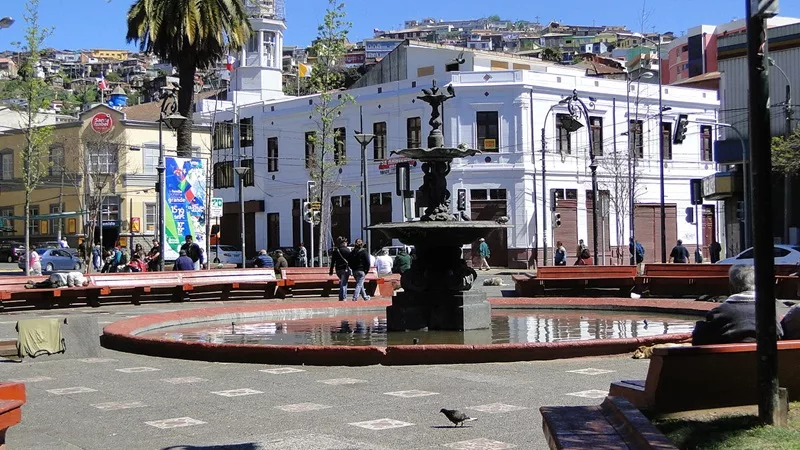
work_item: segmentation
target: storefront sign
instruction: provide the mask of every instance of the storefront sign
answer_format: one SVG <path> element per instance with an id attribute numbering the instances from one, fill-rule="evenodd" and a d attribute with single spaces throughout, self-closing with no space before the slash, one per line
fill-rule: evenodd
<path id="1" fill-rule="evenodd" d="M 106 113 L 97 113 L 92 117 L 90 122 L 92 130 L 100 134 L 106 133 L 110 131 L 113 127 L 113 119 L 110 114 Z"/>

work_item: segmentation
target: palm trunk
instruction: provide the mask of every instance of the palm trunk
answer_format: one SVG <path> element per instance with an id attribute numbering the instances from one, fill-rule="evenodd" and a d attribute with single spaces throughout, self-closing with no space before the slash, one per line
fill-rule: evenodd
<path id="1" fill-rule="evenodd" d="M 196 70 L 193 61 L 185 61 L 179 67 L 179 77 L 180 89 L 178 93 L 178 113 L 186 118 L 177 129 L 177 157 L 192 157 L 192 131 L 193 125 L 192 118 L 194 98 L 194 81 Z"/>

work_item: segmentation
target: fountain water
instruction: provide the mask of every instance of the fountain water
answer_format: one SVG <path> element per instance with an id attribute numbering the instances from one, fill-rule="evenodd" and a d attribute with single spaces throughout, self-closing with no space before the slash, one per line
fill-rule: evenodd
<path id="1" fill-rule="evenodd" d="M 403 291 L 395 294 L 391 306 L 387 307 L 387 328 L 393 331 L 420 329 L 443 330 L 469 330 L 490 328 L 491 308 L 484 293 L 469 291 L 478 274 L 462 259 L 462 246 L 483 237 L 493 230 L 511 226 L 491 221 L 469 221 L 465 215 L 452 213 L 447 179 L 453 159 L 476 155 L 481 152 L 462 144 L 457 147 L 445 147 L 441 126 L 441 105 L 455 95 L 452 85 L 448 85 L 445 92 L 441 92 L 434 80 L 432 89 L 422 89 L 424 95 L 416 97 L 432 106 L 430 123 L 432 129 L 427 141 L 429 148 L 410 148 L 394 151 L 392 153 L 422 162 L 423 182 L 420 191 L 426 209 L 419 221 L 385 223 L 371 226 L 367 229 L 381 232 L 390 238 L 396 238 L 406 245 L 415 245 L 416 257 L 411 268 L 401 276 Z"/>

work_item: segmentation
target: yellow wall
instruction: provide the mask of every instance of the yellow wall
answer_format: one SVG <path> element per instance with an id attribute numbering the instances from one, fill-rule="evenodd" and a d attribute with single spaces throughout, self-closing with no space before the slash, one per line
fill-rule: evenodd
<path id="1" fill-rule="evenodd" d="M 66 212 L 86 210 L 87 206 L 81 201 L 91 188 L 88 182 L 84 182 L 75 174 L 86 173 L 84 162 L 87 145 L 95 145 L 99 143 L 111 143 L 119 146 L 118 172 L 111 176 L 112 180 L 103 189 L 120 198 L 119 217 L 122 237 L 131 234 L 130 217 L 140 217 L 140 228 L 133 241 L 137 243 L 150 242 L 157 225 L 146 223 L 145 204 L 149 203 L 156 204 L 155 185 L 157 181 L 157 173 L 144 174 L 145 147 L 150 146 L 157 156 L 159 136 L 157 122 L 124 122 L 122 113 L 99 105 L 81 116 L 82 121 L 54 127 L 52 144 L 64 146 L 65 173 L 63 183 L 60 175 L 46 177 L 44 181 L 32 194 L 32 206 L 39 206 L 40 215 L 50 213 L 50 204 L 58 204 L 59 193 L 62 197 Z M 0 211 L 13 206 L 15 215 L 24 216 L 24 190 L 21 179 L 23 173 L 20 152 L 26 142 L 22 133 L 10 134 L 0 134 L 0 152 L 6 149 L 12 149 L 14 153 L 14 179 L 11 183 L 0 179 Z M 192 144 L 196 151 L 195 156 L 210 159 L 210 137 L 207 130 L 198 129 L 193 134 Z M 98 113 L 111 114 L 115 124 L 111 132 L 100 135 L 90 127 L 92 117 Z M 84 217 L 75 217 L 74 230 L 68 230 L 69 219 L 64 219 L 63 230 L 71 245 L 76 245 L 83 232 Z M 162 136 L 167 156 L 175 154 L 176 136 L 172 130 L 165 129 Z M 54 220 L 52 224 L 40 225 L 42 233 L 31 238 L 40 241 L 55 239 L 57 231 Z M 22 240 L 25 225 L 18 219 L 14 224 L 17 233 L 0 233 L 0 239 Z M 150 245 L 143 245 L 148 250 Z"/>
<path id="2" fill-rule="evenodd" d="M 90 54 L 92 58 L 103 59 L 111 59 L 121 61 L 127 60 L 129 56 L 129 52 L 124 50 L 111 50 L 97 49 L 93 49 Z"/>

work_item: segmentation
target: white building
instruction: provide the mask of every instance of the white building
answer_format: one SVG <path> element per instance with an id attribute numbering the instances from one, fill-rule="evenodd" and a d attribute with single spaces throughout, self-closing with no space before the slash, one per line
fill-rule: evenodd
<path id="1" fill-rule="evenodd" d="M 440 87 L 452 83 L 456 96 L 444 105 L 443 119 L 446 146 L 462 144 L 483 150 L 482 155 L 454 161 L 448 179 L 455 209 L 460 189 L 466 194 L 466 213 L 475 221 L 507 216 L 514 228 L 488 236 L 494 266 L 533 263 L 544 242 L 542 202 L 554 190 L 559 200 L 556 212 L 561 215 L 561 226 L 546 239 L 550 247 L 558 239 L 566 245 L 571 265 L 579 238 L 592 248 L 592 209 L 587 128 L 595 135 L 598 164 L 598 188 L 602 196 L 623 197 L 628 190 L 626 121 L 640 121 L 640 154 L 636 166 L 636 238 L 647 248 L 646 261 L 660 261 L 660 221 L 658 87 L 653 85 L 630 86 L 631 99 L 638 98 L 638 106 L 626 104 L 626 82 L 588 77 L 584 71 L 515 56 L 405 41 L 372 70 L 385 75 L 362 78 L 361 86 L 348 92 L 356 101 L 345 106 L 333 126 L 343 129 L 345 160 L 340 166 L 340 188 L 332 194 L 332 229 L 322 231 L 332 236 L 343 235 L 354 239 L 365 234 L 360 228 L 360 147 L 352 135 L 358 130 L 377 135 L 367 152 L 372 223 L 403 220 L 402 201 L 395 193 L 394 159 L 390 151 L 426 143 L 430 107 L 416 98 L 435 79 Z M 314 147 L 308 140 L 318 129 L 313 108 L 318 96 L 266 98 L 237 102 L 241 123 L 241 164 L 253 167 L 252 176 L 245 178 L 246 251 L 249 256 L 261 248 L 291 247 L 308 240 L 308 225 L 301 221 L 301 207 L 309 174 L 305 167 L 306 152 Z M 665 188 L 667 251 L 681 238 L 692 252 L 697 236 L 695 224 L 685 221 L 690 202 L 689 180 L 714 173 L 712 135 L 698 124 L 690 124 L 685 142 L 672 146 L 671 134 L 679 114 L 690 114 L 694 121 L 715 123 L 719 103 L 716 92 L 667 86 L 663 89 L 664 125 L 666 129 Z M 240 164 L 230 126 L 217 126 L 213 157 L 215 194 L 225 199 L 225 215 L 222 220 L 222 242 L 239 243 L 238 189 L 233 167 Z M 570 134 L 556 126 L 560 114 L 568 114 L 565 106 L 550 107 L 575 91 L 589 105 L 591 126 Z M 627 263 L 628 219 L 620 213 L 619 234 L 614 207 L 602 220 L 601 251 L 610 265 L 612 252 L 619 246 Z M 249 80 L 272 83 L 270 76 L 254 77 L 251 70 L 238 69 L 232 90 Z M 232 103 L 217 102 L 216 122 L 233 121 Z M 545 128 L 547 180 L 543 191 L 541 129 Z M 412 167 L 412 186 L 418 188 L 423 182 L 419 165 Z M 712 231 L 720 212 L 711 207 L 705 212 Z M 270 92 L 280 88 L 280 81 L 275 82 L 249 91 Z M 203 104 L 201 118 L 210 118 L 212 102 Z M 714 233 L 699 240 L 704 247 L 720 237 Z M 387 242 L 375 234 L 372 248 Z M 455 57 L 466 60 L 460 66 L 452 67 Z M 550 230 L 550 210 L 543 214 Z M 236 91 L 232 98 L 246 98 Z M 242 64 L 251 61 L 243 55 Z"/>

